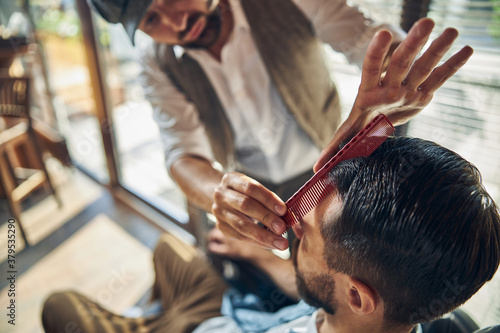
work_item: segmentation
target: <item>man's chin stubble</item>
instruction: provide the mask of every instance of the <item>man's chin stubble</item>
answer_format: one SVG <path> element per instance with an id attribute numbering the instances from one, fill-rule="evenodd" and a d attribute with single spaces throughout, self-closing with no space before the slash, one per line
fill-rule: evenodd
<path id="1" fill-rule="evenodd" d="M 332 302 L 334 294 L 334 284 L 333 279 L 330 279 L 327 274 L 316 276 L 311 276 L 307 279 L 309 283 L 306 283 L 306 278 L 298 269 L 297 258 L 297 254 L 300 243 L 300 240 L 296 238 L 292 244 L 292 260 L 295 270 L 297 287 L 300 298 L 310 305 L 319 308 L 323 308 L 325 312 L 331 315 L 335 314 L 335 306 Z M 326 299 L 320 300 L 322 297 L 318 294 L 321 290 L 326 295 Z"/>

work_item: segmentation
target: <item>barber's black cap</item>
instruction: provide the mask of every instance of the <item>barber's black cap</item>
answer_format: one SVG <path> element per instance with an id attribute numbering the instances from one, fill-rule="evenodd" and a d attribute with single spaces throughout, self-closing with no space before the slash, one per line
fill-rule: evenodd
<path id="1" fill-rule="evenodd" d="M 133 45 L 134 43 L 134 34 L 152 1 L 153 0 L 88 0 L 96 11 L 107 21 L 111 23 L 121 23 L 124 27 Z"/>

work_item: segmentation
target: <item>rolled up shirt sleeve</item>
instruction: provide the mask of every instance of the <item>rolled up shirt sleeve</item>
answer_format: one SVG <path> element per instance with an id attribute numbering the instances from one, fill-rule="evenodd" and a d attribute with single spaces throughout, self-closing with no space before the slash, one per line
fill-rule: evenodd
<path id="1" fill-rule="evenodd" d="M 143 88 L 146 99 L 150 102 L 153 110 L 153 117 L 159 127 L 162 144 L 164 149 L 166 166 L 169 173 L 172 165 L 176 160 L 183 156 L 192 155 L 200 157 L 212 162 L 214 161 L 213 155 L 204 126 L 200 121 L 197 109 L 193 103 L 189 102 L 184 94 L 177 89 L 177 88 L 162 70 L 155 59 L 153 46 L 151 42 L 143 42 L 138 47 L 137 53 L 141 68 L 140 80 Z"/>
<path id="2" fill-rule="evenodd" d="M 379 24 L 368 17 L 355 6 L 347 4 L 345 0 L 294 0 L 298 6 L 311 21 L 314 28 L 317 34 L 322 41 L 329 44 L 335 51 L 343 53 L 351 63 L 356 64 L 361 67 L 369 44 L 376 32 L 382 29 L 387 29 L 393 34 L 393 42 L 400 42 L 404 39 L 405 35 L 404 31 L 397 26 L 385 24 Z"/>

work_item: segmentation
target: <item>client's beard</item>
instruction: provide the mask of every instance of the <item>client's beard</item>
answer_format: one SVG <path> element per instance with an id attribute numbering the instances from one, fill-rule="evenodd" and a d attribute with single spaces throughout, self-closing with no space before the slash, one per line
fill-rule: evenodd
<path id="1" fill-rule="evenodd" d="M 317 274 L 319 275 L 309 274 L 305 275 L 299 271 L 297 263 L 297 252 L 300 240 L 299 239 L 295 239 L 292 246 L 292 258 L 296 274 L 296 280 L 299 296 L 307 303 L 312 306 L 319 308 L 323 308 L 325 312 L 331 315 L 334 315 L 336 311 L 336 306 L 334 300 L 334 279 L 328 274 Z"/>
<path id="2" fill-rule="evenodd" d="M 217 41 L 220 34 L 222 20 L 220 11 L 218 6 L 214 11 L 208 14 L 202 13 L 192 15 L 188 20 L 187 27 L 184 31 L 179 34 L 179 40 L 181 40 L 185 37 L 200 18 L 204 16 L 206 19 L 206 24 L 204 29 L 198 38 L 195 40 L 185 44 L 183 44 L 183 47 L 193 49 L 205 49 L 210 47 Z"/>

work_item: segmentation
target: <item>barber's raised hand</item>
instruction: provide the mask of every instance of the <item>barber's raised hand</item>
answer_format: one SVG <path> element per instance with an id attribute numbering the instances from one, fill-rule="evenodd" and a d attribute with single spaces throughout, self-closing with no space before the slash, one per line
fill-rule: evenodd
<path id="1" fill-rule="evenodd" d="M 283 250 L 288 247 L 288 241 L 284 238 L 280 236 L 285 230 L 285 224 L 281 217 L 286 213 L 286 206 L 282 200 L 274 193 L 269 190 L 255 180 L 241 173 L 231 172 L 224 175 L 221 182 L 214 192 L 214 203 L 212 207 L 212 212 L 215 216 L 217 220 L 217 227 L 226 235 L 238 239 L 250 242 L 258 246 L 266 248 Z M 260 222 L 271 230 L 258 225 L 257 222 Z"/>
<path id="2" fill-rule="evenodd" d="M 383 70 L 384 60 L 391 45 L 392 37 L 388 31 L 379 31 L 372 40 L 367 50 L 362 69 L 362 78 L 356 99 L 348 119 L 340 126 L 329 145 L 322 152 L 314 167 L 317 172 L 339 149 L 339 145 L 345 140 L 352 138 L 378 114 L 385 114 L 394 125 L 402 125 L 422 110 L 431 100 L 434 92 L 463 66 L 472 54 L 473 50 L 467 45 L 438 67 L 437 65 L 459 34 L 454 28 L 447 28 L 414 63 L 415 58 L 427 41 L 434 26 L 434 22 L 428 18 L 424 18 L 415 23 L 402 43 L 397 47 L 392 56 L 384 77 Z"/>

